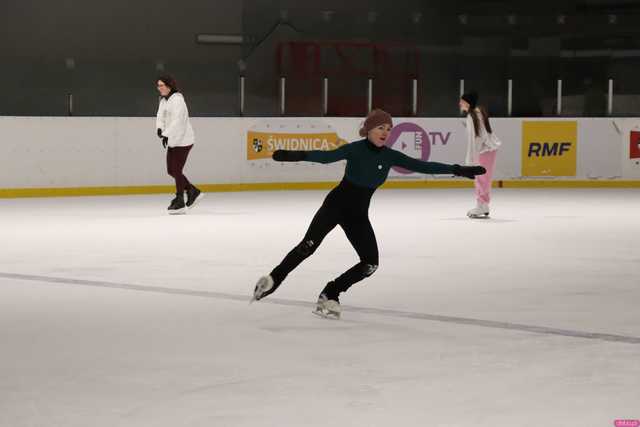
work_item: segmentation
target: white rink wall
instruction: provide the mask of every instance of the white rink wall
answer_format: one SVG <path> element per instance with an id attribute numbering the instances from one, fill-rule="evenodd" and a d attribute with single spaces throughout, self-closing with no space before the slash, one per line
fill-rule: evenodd
<path id="1" fill-rule="evenodd" d="M 3 140 L 0 146 L 0 189 L 167 185 L 169 181 L 165 169 L 164 150 L 155 134 L 155 118 L 0 117 L 0 131 Z M 494 118 L 492 124 L 495 132 L 503 142 L 495 175 L 496 180 L 545 179 L 558 180 L 640 180 L 640 159 L 634 158 L 629 143 L 634 130 L 640 131 L 640 119 L 595 118 L 591 119 L 538 119 Z M 344 165 L 288 164 L 280 164 L 267 159 L 248 160 L 252 149 L 250 131 L 285 133 L 289 139 L 297 132 L 304 138 L 315 132 L 333 132 L 342 140 L 351 141 L 359 139 L 357 132 L 362 118 L 192 118 L 197 141 L 187 164 L 186 173 L 195 183 L 211 184 L 313 182 L 338 180 L 342 175 Z M 565 176 L 544 175 L 523 177 L 523 126 L 525 122 L 575 122 L 577 127 L 575 175 Z M 412 123 L 423 129 L 429 147 L 428 160 L 462 164 L 466 150 L 466 130 L 463 118 L 397 118 L 394 124 Z M 393 172 L 391 179 L 421 180 L 426 179 L 452 179 L 448 176 L 428 177 L 417 174 L 406 175 Z M 403 151 L 420 158 L 419 146 L 408 141 L 405 134 L 394 147 L 401 149 L 402 142 L 408 142 Z"/>

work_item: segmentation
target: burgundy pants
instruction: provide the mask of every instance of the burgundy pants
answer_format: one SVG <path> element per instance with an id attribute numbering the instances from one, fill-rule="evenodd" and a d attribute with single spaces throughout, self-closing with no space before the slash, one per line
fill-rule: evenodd
<path id="1" fill-rule="evenodd" d="M 193 146 L 194 145 L 182 147 L 169 147 L 167 150 L 167 173 L 175 179 L 176 187 L 176 193 L 182 194 L 187 188 L 191 187 L 191 184 L 183 173 L 183 170 L 187 160 L 188 155 Z"/>

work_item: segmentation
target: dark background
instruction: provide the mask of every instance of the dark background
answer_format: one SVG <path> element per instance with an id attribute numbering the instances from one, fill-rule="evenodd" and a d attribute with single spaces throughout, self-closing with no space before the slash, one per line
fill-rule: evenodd
<path id="1" fill-rule="evenodd" d="M 411 114 L 411 79 L 418 79 L 418 116 L 456 116 L 461 78 L 467 88 L 476 89 L 494 116 L 507 116 L 507 79 L 513 80 L 513 116 L 555 116 L 558 78 L 563 80 L 563 116 L 606 116 L 608 79 L 614 79 L 614 116 L 640 115 L 640 25 L 640 2 L 617 0 L 520 1 L 400 0 L 394 1 L 362 0 L 309 2 L 298 0 L 186 0 L 181 2 L 64 0 L 0 0 L 0 78 L 3 83 L 0 115 L 69 115 L 69 94 L 73 94 L 73 114 L 83 116 L 153 116 L 158 103 L 154 78 L 163 71 L 173 74 L 182 85 L 192 116 L 230 116 L 239 114 L 239 76 L 246 76 L 245 115 L 279 115 L 279 76 L 287 77 L 287 115 L 322 115 L 322 77 L 329 78 L 328 115 L 359 116 L 366 114 L 367 78 L 374 78 L 374 106 L 385 108 L 395 115 Z M 196 43 L 196 34 L 242 35 L 243 43 L 233 45 Z"/>

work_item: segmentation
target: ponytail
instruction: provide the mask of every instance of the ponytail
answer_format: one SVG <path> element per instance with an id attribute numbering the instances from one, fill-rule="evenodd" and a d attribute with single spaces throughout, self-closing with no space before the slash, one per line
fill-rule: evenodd
<path id="1" fill-rule="evenodd" d="M 492 129 L 490 124 L 489 117 L 487 110 L 484 106 L 479 106 L 478 109 L 479 109 L 483 119 L 483 124 L 488 134 L 492 134 Z M 471 116 L 473 123 L 475 135 L 477 138 L 480 134 L 480 127 L 479 118 L 477 113 L 475 109 L 469 109 L 469 113 Z"/>

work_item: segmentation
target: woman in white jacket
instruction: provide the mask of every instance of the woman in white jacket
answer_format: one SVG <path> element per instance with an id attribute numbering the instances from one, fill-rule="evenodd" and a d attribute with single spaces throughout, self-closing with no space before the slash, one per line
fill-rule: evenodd
<path id="1" fill-rule="evenodd" d="M 487 112 L 485 108 L 477 105 L 478 95 L 474 92 L 463 94 L 459 102 L 460 109 L 467 114 L 466 123 L 468 142 L 466 160 L 466 165 L 478 165 L 486 168 L 486 174 L 475 176 L 475 187 L 477 206 L 466 214 L 471 218 L 487 218 L 489 214 L 489 206 L 491 194 L 492 178 L 495 167 L 497 149 L 502 144 L 492 131 Z"/>
<path id="2" fill-rule="evenodd" d="M 199 189 L 192 185 L 183 173 L 183 169 L 190 151 L 195 141 L 193 129 L 189 120 L 188 110 L 183 95 L 179 93 L 177 83 L 173 77 L 167 75 L 157 78 L 157 88 L 160 94 L 160 98 L 156 121 L 157 135 L 162 141 L 163 147 L 167 148 L 167 173 L 175 179 L 176 187 L 176 196 L 172 201 L 168 209 L 169 214 L 180 214 L 185 213 L 187 208 L 191 208 L 203 195 Z M 185 190 L 187 194 L 187 200 L 185 206 L 184 195 Z"/>

